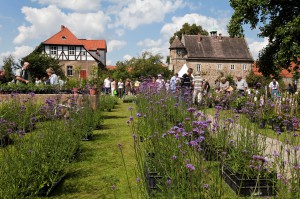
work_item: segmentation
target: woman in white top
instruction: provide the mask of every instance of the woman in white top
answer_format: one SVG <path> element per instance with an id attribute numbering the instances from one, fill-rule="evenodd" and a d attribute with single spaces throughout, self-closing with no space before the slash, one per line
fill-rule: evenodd
<path id="1" fill-rule="evenodd" d="M 114 79 L 112 77 L 111 86 L 111 95 L 114 96 L 115 95 L 114 92 L 116 89 L 116 83 Z"/>
<path id="2" fill-rule="evenodd" d="M 122 98 L 124 91 L 124 83 L 121 78 L 118 82 L 118 94 L 119 98 Z"/>
<path id="3" fill-rule="evenodd" d="M 54 68 L 49 67 L 51 68 L 46 69 L 46 73 L 48 74 L 49 78 L 50 85 L 57 85 L 59 84 L 58 77 L 55 73 L 53 69 Z"/>

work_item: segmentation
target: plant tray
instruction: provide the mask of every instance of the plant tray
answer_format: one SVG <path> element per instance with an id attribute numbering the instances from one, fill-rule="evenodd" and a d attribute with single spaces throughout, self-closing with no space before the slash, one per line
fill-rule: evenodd
<path id="1" fill-rule="evenodd" d="M 258 183 L 256 179 L 244 179 L 241 174 L 235 173 L 226 165 L 222 165 L 221 168 L 221 174 L 224 180 L 238 196 L 272 196 L 276 195 L 276 183 L 277 179 L 276 177 L 276 173 L 271 173 L 267 179 L 259 179 Z"/>
<path id="2" fill-rule="evenodd" d="M 146 181 L 148 192 L 151 193 L 154 191 L 159 191 L 159 187 L 158 187 L 160 179 L 163 177 L 161 176 L 159 176 L 157 172 L 147 172 L 145 173 L 146 179 Z"/>

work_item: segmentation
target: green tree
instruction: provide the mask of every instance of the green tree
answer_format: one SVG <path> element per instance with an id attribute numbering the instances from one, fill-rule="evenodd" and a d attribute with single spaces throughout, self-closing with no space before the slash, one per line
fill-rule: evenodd
<path id="1" fill-rule="evenodd" d="M 138 79 L 136 78 L 142 77 L 157 76 L 157 74 L 161 74 L 164 76 L 162 77 L 169 78 L 171 75 L 171 71 L 169 71 L 167 67 L 164 67 L 162 61 L 161 63 L 162 57 L 163 56 L 156 54 L 158 55 L 152 55 L 152 54 L 148 52 L 144 52 L 140 57 L 131 59 L 132 63 L 132 77 Z"/>
<path id="2" fill-rule="evenodd" d="M 195 24 L 190 25 L 189 23 L 185 23 L 179 31 L 175 32 L 173 36 L 170 38 L 169 42 L 171 45 L 176 36 L 178 36 L 181 41 L 181 39 L 183 34 L 190 35 L 197 35 L 199 33 L 202 35 L 208 35 L 208 32 L 204 29 L 200 25 L 198 26 Z"/>
<path id="3" fill-rule="evenodd" d="M 46 71 L 47 68 L 52 67 L 57 75 L 61 77 L 63 79 L 65 79 L 65 76 L 60 64 L 59 65 L 59 60 L 48 56 L 41 53 L 37 50 L 34 50 L 33 52 L 26 56 L 27 57 L 22 58 L 21 62 L 22 64 L 26 61 L 30 63 L 30 65 L 29 70 L 32 77 L 36 77 L 36 76 L 41 78 L 42 77 L 47 76 Z"/>
<path id="4" fill-rule="evenodd" d="M 283 68 L 289 68 L 291 63 L 294 62 L 299 66 L 300 48 L 300 25 L 300 1 L 292 0 L 230 0 L 231 7 L 235 10 L 228 25 L 228 31 L 231 36 L 244 36 L 243 24 L 249 24 L 252 29 L 258 28 L 260 30 L 259 37 L 268 37 L 269 43 L 259 54 L 258 63 L 260 72 L 261 72 L 266 76 L 271 74 L 277 76 L 282 69 Z"/>
<path id="5" fill-rule="evenodd" d="M 17 63 L 15 61 L 13 56 L 11 55 L 7 56 L 9 57 L 4 57 L 3 62 L 4 64 L 3 69 L 5 70 L 6 74 L 6 76 L 5 74 L 7 80 L 10 81 L 12 81 L 13 77 L 14 79 L 14 74 L 13 70 L 15 70 L 14 66 L 17 66 Z M 20 67 L 19 65 L 18 67 Z"/>
<path id="6" fill-rule="evenodd" d="M 170 70 L 169 72 L 167 67 L 163 66 L 162 60 L 162 56 L 160 55 L 153 55 L 149 52 L 145 52 L 139 57 L 135 58 L 135 57 L 130 60 L 129 60 L 122 62 L 117 62 L 117 68 L 113 73 L 112 75 L 116 80 L 122 78 L 123 80 L 127 78 L 138 79 L 141 77 L 149 77 L 156 76 L 159 74 L 163 74 L 163 78 L 168 78 L 172 75 Z"/>

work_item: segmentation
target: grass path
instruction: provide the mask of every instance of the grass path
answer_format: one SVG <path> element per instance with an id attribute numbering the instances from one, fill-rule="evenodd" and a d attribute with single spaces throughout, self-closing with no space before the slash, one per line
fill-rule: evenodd
<path id="1" fill-rule="evenodd" d="M 59 187 L 55 191 L 50 198 L 73 198 L 92 199 L 121 198 L 131 198 L 126 177 L 126 174 L 118 144 L 121 144 L 132 188 L 135 190 L 136 186 L 134 151 L 132 145 L 132 138 L 130 130 L 126 123 L 130 116 L 130 112 L 127 107 L 134 106 L 134 104 L 118 102 L 120 103 L 110 112 L 104 112 L 104 122 L 101 130 L 94 131 L 94 140 L 82 142 L 82 149 L 79 157 L 76 161 L 71 163 L 67 175 Z M 116 188 L 115 193 L 112 189 L 113 184 Z"/>

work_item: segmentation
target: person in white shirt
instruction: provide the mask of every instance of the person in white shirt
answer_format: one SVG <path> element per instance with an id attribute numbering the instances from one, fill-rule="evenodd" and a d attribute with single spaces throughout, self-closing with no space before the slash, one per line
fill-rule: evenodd
<path id="1" fill-rule="evenodd" d="M 273 79 L 271 83 L 270 82 L 269 87 L 271 95 L 271 96 L 275 97 L 279 96 L 280 89 L 279 87 L 279 83 L 275 80 L 277 79 Z"/>
<path id="2" fill-rule="evenodd" d="M 247 82 L 243 79 L 242 80 L 242 76 L 240 75 L 237 76 L 236 86 L 237 90 L 240 94 L 244 95 L 247 90 L 248 86 Z"/>
<path id="3" fill-rule="evenodd" d="M 118 95 L 120 99 L 123 97 L 124 89 L 124 83 L 121 78 L 118 83 Z"/>
<path id="4" fill-rule="evenodd" d="M 105 92 L 104 90 L 105 94 L 109 94 L 110 93 L 111 83 L 109 75 L 104 81 L 104 86 Z"/>
<path id="5" fill-rule="evenodd" d="M 49 78 L 50 85 L 57 85 L 59 84 L 58 77 L 55 73 L 53 69 L 54 68 L 49 67 L 51 68 L 46 69 L 46 73 L 48 74 Z"/>
<path id="6" fill-rule="evenodd" d="M 111 95 L 114 96 L 115 96 L 114 90 L 115 92 L 116 89 L 116 83 L 114 79 L 112 77 L 111 84 Z"/>
<path id="7" fill-rule="evenodd" d="M 179 78 L 178 75 L 178 73 L 173 74 L 175 75 L 170 79 L 170 88 L 173 93 L 177 92 L 176 91 L 177 83 L 177 78 Z"/>
<path id="8" fill-rule="evenodd" d="M 155 81 L 159 84 L 157 84 L 157 89 L 158 91 L 162 90 L 165 86 L 165 82 L 164 79 L 163 79 L 161 74 L 158 74 L 158 79 Z"/>

